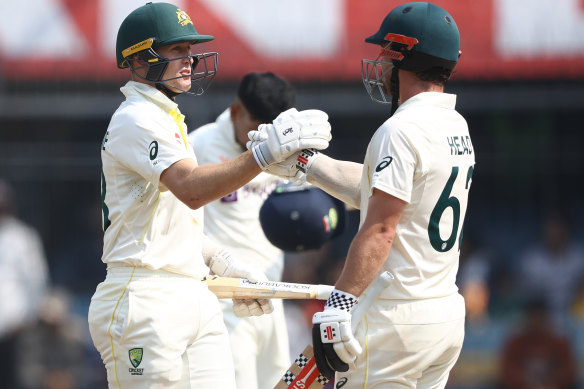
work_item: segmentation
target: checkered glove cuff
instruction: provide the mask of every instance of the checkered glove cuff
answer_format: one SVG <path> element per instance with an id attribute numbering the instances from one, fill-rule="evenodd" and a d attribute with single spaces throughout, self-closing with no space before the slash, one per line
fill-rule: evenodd
<path id="1" fill-rule="evenodd" d="M 325 309 L 329 308 L 333 308 L 351 312 L 353 308 L 358 302 L 358 298 L 351 294 L 340 290 L 334 289 L 331 294 L 325 305 Z"/>

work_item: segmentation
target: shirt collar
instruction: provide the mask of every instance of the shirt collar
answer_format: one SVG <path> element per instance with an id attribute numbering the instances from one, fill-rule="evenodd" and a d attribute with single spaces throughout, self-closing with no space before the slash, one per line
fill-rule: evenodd
<path id="1" fill-rule="evenodd" d="M 120 88 L 121 92 L 128 98 L 135 96 L 141 96 L 155 103 L 166 111 L 178 111 L 178 107 L 177 103 L 170 99 L 163 93 L 154 87 L 150 85 L 134 81 L 128 81 L 124 86 Z"/>
<path id="2" fill-rule="evenodd" d="M 410 106 L 417 105 L 429 105 L 441 108 L 450 109 L 454 109 L 456 104 L 456 95 L 447 93 L 435 92 L 422 92 L 410 98 L 398 107 L 396 113 L 403 109 Z"/>

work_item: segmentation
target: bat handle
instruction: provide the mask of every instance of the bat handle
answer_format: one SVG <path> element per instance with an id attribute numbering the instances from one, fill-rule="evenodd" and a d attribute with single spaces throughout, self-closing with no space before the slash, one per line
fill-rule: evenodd
<path id="1" fill-rule="evenodd" d="M 394 278 L 392 274 L 387 271 L 383 271 L 377 279 L 373 281 L 373 284 L 365 296 L 356 306 L 352 313 L 352 317 L 351 321 L 352 325 L 352 330 L 355 331 L 357 325 L 365 314 L 365 312 L 371 305 L 381 294 L 390 284 Z"/>
<path id="2" fill-rule="evenodd" d="M 330 285 L 326 285 L 318 284 L 320 285 L 316 285 L 316 299 L 321 300 L 328 300 L 334 288 L 334 286 Z"/>

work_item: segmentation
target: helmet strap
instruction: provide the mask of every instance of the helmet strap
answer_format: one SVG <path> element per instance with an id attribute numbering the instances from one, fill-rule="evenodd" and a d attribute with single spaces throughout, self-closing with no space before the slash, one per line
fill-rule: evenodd
<path id="1" fill-rule="evenodd" d="M 159 90 L 172 100 L 174 100 L 176 96 L 177 96 L 182 93 L 181 92 L 177 92 L 179 93 L 173 91 L 161 82 L 156 82 L 158 83 L 155 83 L 157 89 Z"/>
<path id="2" fill-rule="evenodd" d="M 143 61 L 147 63 L 148 69 L 146 74 L 145 79 L 151 82 L 157 83 L 160 82 L 165 72 L 168 65 L 167 59 L 160 56 L 152 49 L 147 49 L 149 50 L 144 50 L 138 53 L 139 58 Z M 152 62 L 154 60 L 157 62 Z"/>
<path id="3" fill-rule="evenodd" d="M 390 92 L 392 97 L 390 117 L 394 114 L 397 109 L 399 105 L 399 85 L 398 68 L 394 66 L 392 72 L 390 79 Z"/>
<path id="4" fill-rule="evenodd" d="M 162 79 L 168 66 L 168 61 L 166 58 L 159 56 L 154 50 L 150 49 L 149 50 L 145 50 L 138 53 L 141 60 L 145 61 L 148 65 L 148 70 L 144 78 L 148 81 L 155 83 L 156 88 L 166 95 L 170 99 L 174 100 L 179 93 L 173 91 L 165 85 Z M 157 59 L 158 61 L 154 63 L 149 62 L 153 59 Z"/>

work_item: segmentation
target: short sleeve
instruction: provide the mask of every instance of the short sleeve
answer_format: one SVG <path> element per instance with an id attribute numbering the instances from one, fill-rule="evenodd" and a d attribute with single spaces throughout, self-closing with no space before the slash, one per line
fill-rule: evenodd
<path id="1" fill-rule="evenodd" d="M 371 189 L 376 188 L 407 202 L 411 202 L 414 176 L 418 159 L 414 148 L 402 130 L 394 127 L 386 127 L 376 138 L 372 148 L 371 159 Z"/>
<path id="2" fill-rule="evenodd" d="M 176 123 L 172 122 L 172 118 L 165 118 L 161 111 L 159 115 L 138 116 L 126 113 L 116 119 L 117 125 L 109 127 L 107 148 L 120 163 L 130 169 L 135 171 L 147 180 L 158 186 L 161 173 L 177 161 L 187 158 L 195 159 L 190 145 L 186 147 L 184 140 Z"/>

